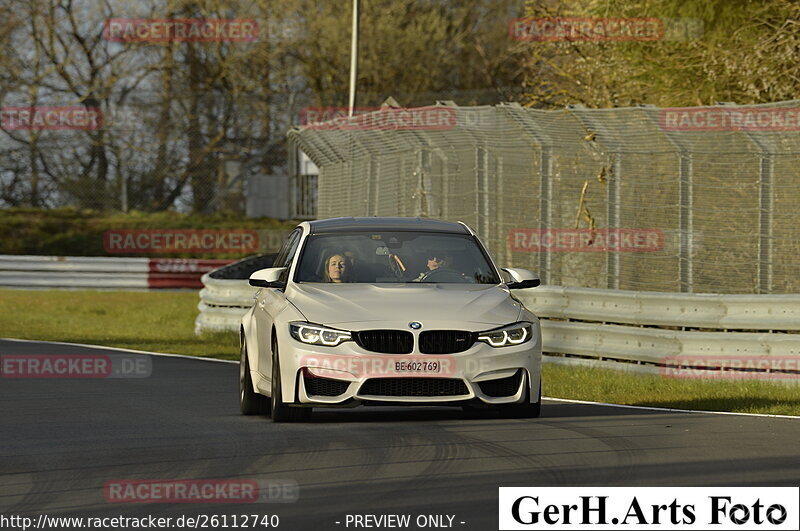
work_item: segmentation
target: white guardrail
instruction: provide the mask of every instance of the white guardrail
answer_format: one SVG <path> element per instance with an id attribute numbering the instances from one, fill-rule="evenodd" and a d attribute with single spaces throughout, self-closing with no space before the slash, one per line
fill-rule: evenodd
<path id="1" fill-rule="evenodd" d="M 672 367 L 681 366 L 691 358 L 708 361 L 710 366 L 728 365 L 761 359 L 774 364 L 765 371 L 800 371 L 800 295 L 727 295 L 644 292 L 551 286 L 513 292 L 519 299 L 541 319 L 543 350 L 548 361 L 558 363 L 598 365 L 641 372 L 662 373 Z M 205 287 L 200 293 L 200 314 L 196 321 L 196 330 L 237 330 L 240 317 L 252 306 L 256 288 L 250 287 L 246 280 L 211 279 L 207 273 L 201 278 Z"/>
<path id="2" fill-rule="evenodd" d="M 202 274 L 232 262 L 232 260 L 217 260 L 170 258 L 71 257 L 22 255 L 0 255 L 0 286 L 22 288 L 75 288 L 98 289 L 146 289 L 169 288 L 198 288 L 202 286 L 200 279 Z"/>

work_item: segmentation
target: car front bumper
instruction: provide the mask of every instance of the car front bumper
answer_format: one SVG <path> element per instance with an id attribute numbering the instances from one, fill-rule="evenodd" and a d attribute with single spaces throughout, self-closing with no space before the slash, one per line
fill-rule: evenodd
<path id="1" fill-rule="evenodd" d="M 351 340 L 334 347 L 307 345 L 290 337 L 288 333 L 279 339 L 283 400 L 288 403 L 318 407 L 337 407 L 359 405 L 403 404 L 414 405 L 456 405 L 469 403 L 490 405 L 517 404 L 526 400 L 537 401 L 541 375 L 541 341 L 537 322 L 532 339 L 522 344 L 496 348 L 479 341 L 463 352 L 437 355 L 420 353 L 415 349 L 411 354 L 384 354 L 367 351 Z"/>

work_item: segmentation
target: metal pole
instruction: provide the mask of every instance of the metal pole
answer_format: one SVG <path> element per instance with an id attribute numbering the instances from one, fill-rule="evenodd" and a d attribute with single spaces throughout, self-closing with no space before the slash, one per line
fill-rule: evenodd
<path id="1" fill-rule="evenodd" d="M 127 176 L 123 173 L 121 176 L 121 207 L 122 211 L 126 213 L 129 211 L 128 190 Z"/>
<path id="2" fill-rule="evenodd" d="M 358 40 L 359 26 L 359 0 L 353 0 L 351 44 L 350 77 L 349 100 L 349 105 L 348 116 L 353 116 L 356 100 L 357 63 Z"/>
<path id="3" fill-rule="evenodd" d="M 553 197 L 552 184 L 552 155 L 550 146 L 542 145 L 540 155 L 540 177 L 539 200 L 539 223 L 540 235 L 553 228 L 552 223 L 551 206 Z M 552 283 L 555 277 L 552 273 L 552 253 L 539 251 L 539 274 L 542 284 Z"/>
<path id="4" fill-rule="evenodd" d="M 768 140 L 754 133 L 745 130 L 743 133 L 749 141 L 758 147 L 760 151 L 759 180 L 759 217 L 757 277 L 757 284 L 756 289 L 759 294 L 768 294 L 772 292 L 773 272 L 773 221 L 774 199 L 773 189 L 774 169 L 774 156 L 773 149 Z M 736 104 L 729 102 L 720 102 L 716 105 L 736 106 Z"/>
<path id="5" fill-rule="evenodd" d="M 679 238 L 680 243 L 679 256 L 679 276 L 680 292 L 687 293 L 693 293 L 693 239 L 693 166 L 692 153 L 685 149 L 681 148 L 679 163 L 679 207 L 680 211 L 679 224 L 680 233 Z"/>
<path id="6" fill-rule="evenodd" d="M 644 113 L 661 132 L 677 152 L 679 164 L 679 197 L 678 274 L 679 291 L 683 293 L 694 293 L 693 276 L 694 243 L 693 224 L 693 210 L 694 206 L 693 197 L 693 145 L 683 138 L 677 133 L 666 131 L 661 127 L 657 108 L 651 104 L 639 105 L 644 109 Z"/>
<path id="7" fill-rule="evenodd" d="M 620 214 L 621 176 L 621 166 L 622 152 L 614 153 L 613 173 L 607 183 L 607 215 L 608 225 L 616 230 L 620 230 L 621 220 Z M 606 250 L 607 272 L 607 289 L 619 289 L 620 281 L 620 268 L 619 251 Z"/>
<path id="8" fill-rule="evenodd" d="M 773 193 L 774 159 L 771 153 L 763 151 L 760 166 L 759 195 L 759 235 L 758 239 L 759 253 L 758 269 L 759 281 L 758 289 L 760 294 L 771 294 L 773 287 L 773 218 L 774 202 Z"/>

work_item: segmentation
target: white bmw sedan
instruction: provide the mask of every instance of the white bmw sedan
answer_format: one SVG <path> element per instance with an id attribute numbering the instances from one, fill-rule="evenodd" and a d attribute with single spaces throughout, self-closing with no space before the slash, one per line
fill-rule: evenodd
<path id="1" fill-rule="evenodd" d="M 541 399 L 541 333 L 538 319 L 510 291 L 538 286 L 539 278 L 527 269 L 498 269 L 476 234 L 466 224 L 416 218 L 372 218 L 341 218 L 303 222 L 288 237 L 271 267 L 251 274 L 249 284 L 259 287 L 253 307 L 243 316 L 240 332 L 240 409 L 243 414 L 270 414 L 274 422 L 309 420 L 313 407 L 346 407 L 358 405 L 456 405 L 469 411 L 494 408 L 512 417 L 538 417 Z"/>

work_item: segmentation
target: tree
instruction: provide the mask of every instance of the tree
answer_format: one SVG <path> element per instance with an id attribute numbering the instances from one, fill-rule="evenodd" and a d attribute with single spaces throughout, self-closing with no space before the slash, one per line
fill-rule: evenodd
<path id="1" fill-rule="evenodd" d="M 574 16 L 595 17 L 658 17 L 666 20 L 668 30 L 672 18 L 699 19 L 704 24 L 700 37 L 675 40 L 616 42 L 528 42 L 525 75 L 528 105 L 540 107 L 558 106 L 578 102 L 597 107 L 624 106 L 641 103 L 650 103 L 662 106 L 706 105 L 725 100 L 747 105 L 796 98 L 800 84 L 794 61 L 800 46 L 800 4 L 789 0 L 752 1 L 748 0 L 592 0 L 588 1 L 565 0 L 543 4 L 531 0 L 526 5 L 526 17 Z"/>
<path id="2" fill-rule="evenodd" d="M 511 0 L 445 1 L 417 0 L 362 0 L 361 7 L 358 84 L 359 106 L 376 106 L 392 95 L 404 106 L 431 105 L 437 99 L 458 98 L 459 93 L 472 94 L 472 102 L 464 99 L 459 104 L 490 103 L 506 100 L 521 83 L 522 56 L 519 46 L 507 37 L 507 19 L 518 15 L 519 3 Z M 295 44 L 287 53 L 298 62 L 300 71 L 316 105 L 346 105 L 349 85 L 349 63 L 351 12 L 338 3 L 309 0 L 295 0 L 284 16 L 298 29 Z"/>

